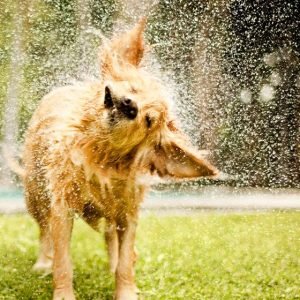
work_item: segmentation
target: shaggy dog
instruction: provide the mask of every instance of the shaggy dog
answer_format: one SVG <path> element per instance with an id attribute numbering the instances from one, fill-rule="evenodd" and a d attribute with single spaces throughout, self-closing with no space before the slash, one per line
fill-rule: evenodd
<path id="1" fill-rule="evenodd" d="M 138 298 L 134 278 L 134 265 L 136 258 L 134 245 L 139 206 L 143 199 L 146 187 L 139 179 L 145 174 L 156 174 L 161 177 L 178 178 L 187 178 L 203 176 L 213 177 L 218 171 L 189 146 L 187 138 L 180 132 L 169 110 L 169 106 L 164 94 L 164 88 L 139 66 L 144 51 L 143 32 L 146 20 L 141 20 L 132 30 L 104 45 L 101 55 L 101 81 L 85 83 L 56 89 L 44 97 L 32 118 L 26 135 L 24 155 L 24 182 L 26 199 L 28 210 L 40 226 L 40 253 L 34 269 L 39 270 L 53 270 L 54 299 L 75 299 L 72 284 L 72 269 L 69 249 L 74 213 L 78 214 L 97 231 L 99 219 L 104 218 L 106 222 L 105 236 L 109 257 L 111 271 L 115 274 L 116 285 L 115 298 L 119 300 L 133 300 Z"/>

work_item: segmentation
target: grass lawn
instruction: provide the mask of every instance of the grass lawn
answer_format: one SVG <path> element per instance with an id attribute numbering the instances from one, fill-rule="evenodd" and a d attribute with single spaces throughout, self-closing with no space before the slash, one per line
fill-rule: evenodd
<path id="1" fill-rule="evenodd" d="M 137 247 L 140 255 L 136 269 L 138 286 L 141 290 L 143 299 L 300 299 L 300 212 L 287 212 L 232 214 L 221 214 L 209 212 L 186 216 L 166 216 L 160 217 L 152 216 L 142 217 L 138 230 Z M 12 216 L 0 216 L 0 299 L 51 299 L 51 276 L 43 277 L 32 272 L 31 268 L 38 252 L 37 227 L 32 219 L 25 215 L 16 215 Z M 75 225 L 72 243 L 72 252 L 75 271 L 74 279 L 76 292 L 78 299 L 112 299 L 114 282 L 107 269 L 107 259 L 102 235 L 97 234 L 81 221 L 77 220 Z"/>

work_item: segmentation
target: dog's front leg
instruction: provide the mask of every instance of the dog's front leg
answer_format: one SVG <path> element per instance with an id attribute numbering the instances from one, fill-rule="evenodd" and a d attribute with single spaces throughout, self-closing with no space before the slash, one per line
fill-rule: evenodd
<path id="1" fill-rule="evenodd" d="M 118 229 L 119 243 L 119 259 L 116 272 L 116 300 L 138 300 L 137 291 L 134 279 L 134 267 L 135 257 L 134 246 L 137 223 L 136 218 L 127 220 L 125 225 L 122 224 Z"/>
<path id="2" fill-rule="evenodd" d="M 59 201 L 53 204 L 51 212 L 51 233 L 53 241 L 54 252 L 53 263 L 53 275 L 54 291 L 53 300 L 74 300 L 75 298 L 73 290 L 72 281 L 73 274 L 72 273 L 72 268 L 70 256 L 70 242 L 73 223 L 73 218 L 70 214 L 67 206 Z"/>

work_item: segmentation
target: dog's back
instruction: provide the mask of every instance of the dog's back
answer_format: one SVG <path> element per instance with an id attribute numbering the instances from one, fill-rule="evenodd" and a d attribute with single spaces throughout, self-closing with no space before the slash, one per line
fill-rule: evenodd
<path id="1" fill-rule="evenodd" d="M 81 120 L 84 109 L 90 101 L 91 103 L 99 92 L 99 83 L 85 82 L 87 83 L 80 82 L 80 83 L 55 89 L 44 97 L 41 101 L 30 122 L 25 142 L 27 146 L 30 141 L 31 135 L 37 134 L 39 135 L 43 135 L 45 139 L 49 140 L 65 136 L 69 134 L 68 129 L 72 128 Z"/>
<path id="2" fill-rule="evenodd" d="M 24 183 L 26 194 L 26 200 L 29 211 L 43 221 L 45 216 L 48 215 L 50 206 L 50 197 L 49 190 L 51 190 L 47 176 L 47 172 L 52 165 L 69 157 L 71 148 L 77 133 L 76 129 L 82 119 L 83 115 L 88 108 L 88 104 L 94 100 L 98 92 L 97 85 L 93 83 L 78 83 L 77 85 L 67 86 L 55 89 L 42 99 L 30 122 L 28 130 L 25 139 L 25 144 L 23 158 L 25 173 Z M 63 163 L 59 166 L 63 169 Z M 60 172 L 64 171 L 60 169 Z"/>

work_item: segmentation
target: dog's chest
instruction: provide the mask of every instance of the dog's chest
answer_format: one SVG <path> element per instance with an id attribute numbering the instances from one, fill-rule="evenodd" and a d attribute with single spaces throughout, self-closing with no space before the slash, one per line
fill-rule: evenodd
<path id="1" fill-rule="evenodd" d="M 81 213 L 85 215 L 104 217 L 110 219 L 114 219 L 122 215 L 129 214 L 137 212 L 139 205 L 143 199 L 145 189 L 142 185 L 138 185 L 128 179 L 128 181 L 115 179 L 107 179 L 107 178 L 101 182 L 93 179 L 83 184 L 80 189 L 81 191 L 81 195 L 80 200 L 81 204 L 78 208 L 80 207 Z"/>

